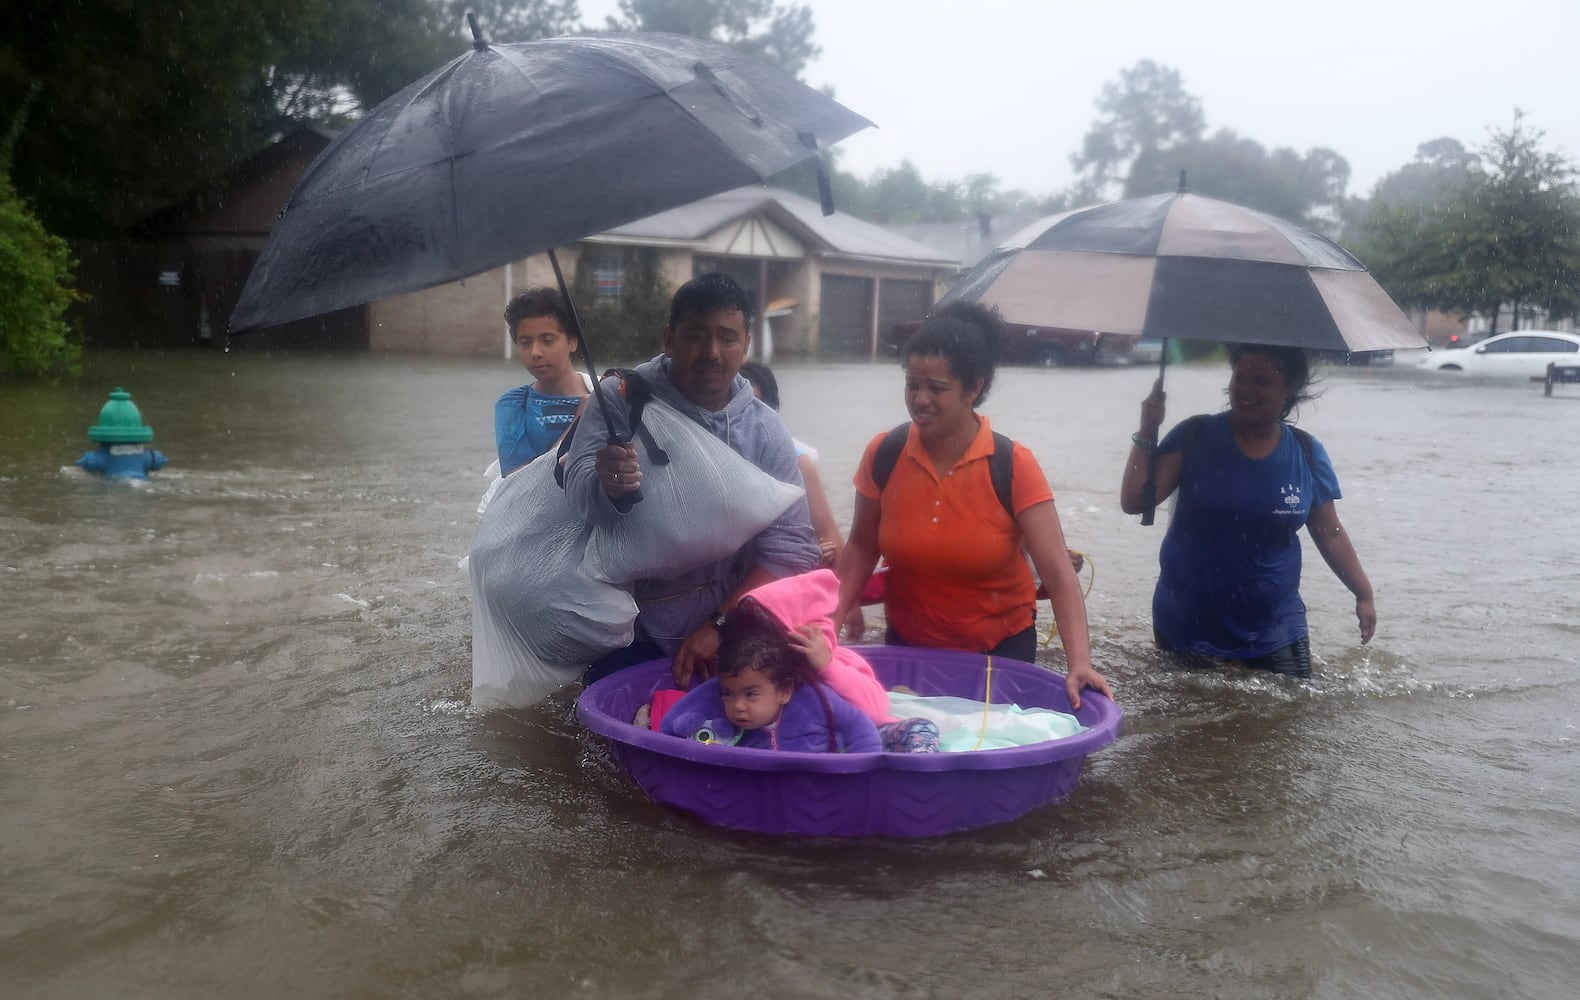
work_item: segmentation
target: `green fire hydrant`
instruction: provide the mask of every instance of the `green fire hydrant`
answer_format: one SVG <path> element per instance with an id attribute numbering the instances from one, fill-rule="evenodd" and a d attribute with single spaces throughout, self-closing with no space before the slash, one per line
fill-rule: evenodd
<path id="1" fill-rule="evenodd" d="M 146 447 L 153 437 L 153 430 L 144 424 L 139 410 L 123 387 L 116 387 L 102 408 L 97 424 L 89 428 L 88 435 L 100 447 L 85 454 L 75 463 L 87 471 L 115 478 L 147 478 L 147 473 L 161 468 L 167 464 L 167 458 L 158 450 Z"/>

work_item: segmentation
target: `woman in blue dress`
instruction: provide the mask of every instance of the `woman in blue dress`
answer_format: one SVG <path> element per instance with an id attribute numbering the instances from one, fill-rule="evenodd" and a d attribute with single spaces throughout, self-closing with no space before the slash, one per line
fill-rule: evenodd
<path id="1" fill-rule="evenodd" d="M 1140 513 L 1150 458 L 1158 503 L 1177 492 L 1174 511 L 1160 551 L 1160 573 L 1153 600 L 1154 635 L 1161 648 L 1301 677 L 1311 676 L 1305 604 L 1300 598 L 1301 547 L 1297 533 L 1303 525 L 1327 565 L 1355 597 L 1361 643 L 1369 642 L 1376 628 L 1373 589 L 1338 515 L 1339 485 L 1325 449 L 1316 439 L 1286 423 L 1297 404 L 1310 399 L 1310 369 L 1304 352 L 1296 348 L 1236 344 L 1230 348 L 1229 408 L 1226 412 L 1184 420 L 1159 442 L 1165 398 L 1159 383 L 1145 401 L 1121 485 L 1121 505 L 1128 514 Z"/>

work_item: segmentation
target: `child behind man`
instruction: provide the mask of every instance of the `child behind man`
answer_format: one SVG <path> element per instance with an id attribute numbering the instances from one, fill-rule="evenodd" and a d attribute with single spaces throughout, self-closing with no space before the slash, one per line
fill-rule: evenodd
<path id="1" fill-rule="evenodd" d="M 820 565 L 831 568 L 836 566 L 843 543 L 843 537 L 823 486 L 816 462 L 817 451 L 798 439 L 793 438 L 799 467 L 804 481 L 810 515 L 823 555 Z M 761 362 L 749 361 L 742 366 L 740 374 L 750 383 L 756 396 L 777 413 L 781 407 L 777 379 L 770 368 Z"/>
<path id="2" fill-rule="evenodd" d="M 495 404 L 496 446 L 501 476 L 507 475 L 551 449 L 568 428 L 590 390 L 590 381 L 574 369 L 573 356 L 579 348 L 579 339 L 569 332 L 576 327 L 569 306 L 557 288 L 531 288 L 512 299 L 506 307 L 505 318 L 523 365 L 537 381 L 506 391 Z"/>

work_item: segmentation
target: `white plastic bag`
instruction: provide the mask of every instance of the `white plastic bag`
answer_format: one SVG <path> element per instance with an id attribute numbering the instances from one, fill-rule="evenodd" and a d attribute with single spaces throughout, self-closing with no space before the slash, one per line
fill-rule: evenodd
<path id="1" fill-rule="evenodd" d="M 636 436 L 642 471 L 642 500 L 617 522 L 594 529 L 587 548 L 585 567 L 591 577 L 619 584 L 641 579 L 669 579 L 734 554 L 805 494 L 802 488 L 776 480 L 669 405 L 655 398 L 644 407 L 642 421 L 657 445 L 669 455 L 668 465 L 656 465 L 640 435 Z"/>
<path id="2" fill-rule="evenodd" d="M 479 502 L 477 513 L 481 516 L 498 490 L 504 478 L 501 470 L 499 461 L 495 459 L 484 472 L 484 478 L 488 479 L 489 483 Z"/>
<path id="3" fill-rule="evenodd" d="M 1037 707 L 1023 708 L 1017 705 L 997 703 L 990 705 L 980 701 L 952 696 L 922 696 L 890 691 L 890 712 L 901 718 L 917 717 L 929 719 L 937 725 L 940 733 L 940 749 L 947 752 L 995 749 L 1027 745 L 1060 739 L 1081 732 L 1086 728 L 1073 715 L 1052 709 Z"/>
<path id="4" fill-rule="evenodd" d="M 484 492 L 477 508 L 477 513 L 481 516 L 502 483 L 499 461 L 495 459 L 484 472 L 484 478 L 488 479 L 489 483 Z M 469 575 L 470 555 L 464 555 L 457 561 L 458 568 L 462 575 Z"/>
<path id="5" fill-rule="evenodd" d="M 589 529 L 567 504 L 553 474 L 556 457 L 552 451 L 503 479 L 481 515 L 468 557 L 473 599 L 473 705 L 479 707 L 524 707 L 536 703 L 555 690 L 577 680 L 591 660 L 631 643 L 637 609 L 629 591 L 589 577 L 581 567 Z"/>

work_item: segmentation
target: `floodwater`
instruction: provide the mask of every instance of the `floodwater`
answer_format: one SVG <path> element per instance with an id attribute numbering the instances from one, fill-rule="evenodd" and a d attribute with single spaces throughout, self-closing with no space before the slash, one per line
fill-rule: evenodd
<path id="1" fill-rule="evenodd" d="M 1344 490 L 1341 512 L 1378 592 L 1378 637 L 1359 648 L 1351 600 L 1308 545 L 1305 584 L 1319 678 L 1309 683 L 1224 671 L 1170 672 L 1150 653 L 1149 599 L 1162 524 L 1146 529 L 1117 510 L 1118 480 L 1151 371 L 1004 370 L 983 411 L 1037 454 L 1052 479 L 1069 539 L 1096 568 L 1088 601 L 1096 655 L 1128 716 L 1122 739 L 1092 757 L 1073 797 L 1003 827 L 930 841 L 785 840 L 715 831 L 645 801 L 572 715 L 569 693 L 531 711 L 479 714 L 468 709 L 470 600 L 455 560 L 466 552 L 491 448 L 491 402 L 521 371 L 502 361 L 410 358 L 98 354 L 69 386 L 0 386 L 0 976 L 7 997 L 982 997 L 1571 997 L 1580 975 L 1579 586 L 1580 390 L 1420 376 L 1409 369 L 1326 370 L 1326 393 L 1301 419 L 1332 451 Z M 842 517 L 861 444 L 904 417 L 893 364 L 779 368 L 788 425 L 817 447 Z M 130 389 L 172 464 L 142 487 L 93 480 L 70 470 L 111 387 Z M 1226 367 L 1170 369 L 1170 420 L 1222 406 Z"/>

